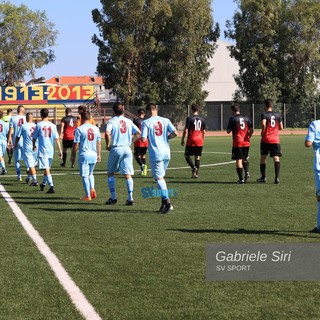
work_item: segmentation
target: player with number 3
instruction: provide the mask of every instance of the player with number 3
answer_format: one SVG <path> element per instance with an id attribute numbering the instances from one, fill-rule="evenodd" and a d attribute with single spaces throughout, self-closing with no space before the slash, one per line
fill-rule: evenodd
<path id="1" fill-rule="evenodd" d="M 273 102 L 271 99 L 265 100 L 265 112 L 261 116 L 261 140 L 260 151 L 261 155 L 260 162 L 260 167 L 261 177 L 256 182 L 265 183 L 266 181 L 266 159 L 269 153 L 274 161 L 275 174 L 275 178 L 274 183 L 279 185 L 280 181 L 279 179 L 280 167 L 280 158 L 282 155 L 281 148 L 280 144 L 279 131 L 283 129 L 283 125 L 281 115 L 278 113 L 273 111 Z"/>

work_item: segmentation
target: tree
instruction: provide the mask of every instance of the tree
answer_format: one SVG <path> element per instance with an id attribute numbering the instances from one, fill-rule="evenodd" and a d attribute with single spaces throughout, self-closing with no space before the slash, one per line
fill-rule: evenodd
<path id="1" fill-rule="evenodd" d="M 1 45 L 0 50 L 0 77 L 1 85 L 8 86 L 14 86 L 16 82 L 22 81 L 27 73 L 33 78 L 35 74 L 35 69 L 40 68 L 48 63 L 53 62 L 55 58 L 54 53 L 50 48 L 54 46 L 58 32 L 54 30 L 54 25 L 48 21 L 45 12 L 35 11 L 29 10 L 25 5 L 15 6 L 8 2 L 0 3 L 0 41 Z"/>
<path id="2" fill-rule="evenodd" d="M 228 30 L 225 35 L 237 43 L 230 48 L 231 55 L 239 62 L 240 72 L 235 79 L 239 87 L 236 95 L 239 100 L 244 99 L 254 102 L 258 102 L 268 97 L 281 102 L 311 104 L 317 97 L 316 91 L 318 84 L 315 79 L 319 79 L 320 48 L 319 44 L 320 36 L 320 3 L 316 0 L 276 0 L 272 1 L 264 0 L 237 0 L 239 8 L 232 20 L 227 23 Z"/>
<path id="3" fill-rule="evenodd" d="M 103 7 L 101 12 L 97 9 L 93 10 L 93 20 L 99 28 L 101 39 L 97 35 L 93 35 L 93 41 L 99 48 L 97 73 L 105 79 L 106 86 L 113 89 L 116 94 L 128 104 L 137 104 L 146 103 L 152 100 L 165 105 L 173 104 L 177 105 L 186 104 L 197 100 L 202 101 L 205 96 L 202 86 L 209 76 L 209 67 L 207 59 L 214 54 L 215 43 L 219 35 L 219 30 L 218 26 L 213 27 L 210 5 L 210 1 L 206 0 L 191 1 L 187 0 L 124 0 L 120 1 L 112 0 L 101 0 Z"/>

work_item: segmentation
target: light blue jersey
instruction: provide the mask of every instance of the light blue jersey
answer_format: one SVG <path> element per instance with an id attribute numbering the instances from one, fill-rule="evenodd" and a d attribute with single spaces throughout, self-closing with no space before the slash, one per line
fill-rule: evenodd
<path id="1" fill-rule="evenodd" d="M 12 144 L 14 144 L 18 133 L 21 126 L 26 122 L 26 118 L 25 115 L 16 115 L 11 118 L 9 124 L 9 128 L 13 128 L 12 140 Z M 23 138 L 20 138 L 18 145 L 18 146 L 20 149 L 23 145 Z"/>
<path id="2" fill-rule="evenodd" d="M 33 143 L 32 145 L 33 134 L 35 130 L 36 124 L 34 123 L 27 122 L 20 126 L 20 127 L 17 133 L 17 137 L 20 137 L 20 140 L 23 139 L 23 151 L 24 153 L 29 152 L 33 152 Z"/>
<path id="3" fill-rule="evenodd" d="M 0 156 L 3 158 L 6 152 L 7 142 L 7 136 L 9 129 L 9 124 L 2 120 L 0 120 Z"/>
<path id="4" fill-rule="evenodd" d="M 54 154 L 54 145 L 55 141 L 58 137 L 58 135 L 56 125 L 49 121 L 40 121 L 36 126 L 33 136 L 34 139 L 38 140 L 38 153 L 39 157 L 43 157 L 47 158 L 52 159 Z"/>
<path id="5" fill-rule="evenodd" d="M 142 122 L 142 132 L 141 137 L 147 138 L 149 143 L 148 148 L 150 161 L 155 161 L 170 160 L 170 147 L 168 139 L 168 136 L 176 130 L 170 120 L 166 118 L 158 116 L 154 116 Z"/>
<path id="6" fill-rule="evenodd" d="M 75 134 L 74 142 L 79 144 L 79 163 L 91 164 L 97 162 L 97 141 L 101 141 L 101 137 L 99 129 L 95 126 L 91 124 L 83 124 L 76 129 Z"/>
<path id="7" fill-rule="evenodd" d="M 128 146 L 130 146 L 132 142 L 132 134 L 139 133 L 140 133 L 140 131 L 138 127 L 129 119 L 123 116 L 116 116 L 114 117 L 108 121 L 106 128 L 106 132 L 110 132 L 111 136 L 111 147 Z"/>
<path id="8" fill-rule="evenodd" d="M 316 120 L 312 122 L 311 123 L 309 127 L 308 132 L 308 133 L 305 139 L 311 142 L 313 142 L 314 156 L 314 170 L 319 171 L 320 171 L 320 120 Z"/>

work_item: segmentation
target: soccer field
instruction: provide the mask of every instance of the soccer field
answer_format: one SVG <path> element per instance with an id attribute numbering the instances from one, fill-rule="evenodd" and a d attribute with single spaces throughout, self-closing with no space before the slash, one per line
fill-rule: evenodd
<path id="1" fill-rule="evenodd" d="M 168 189 L 173 189 L 174 195 L 171 199 L 175 210 L 165 215 L 155 214 L 160 206 L 160 198 L 144 198 L 149 187 L 156 187 L 149 171 L 147 177 L 134 175 L 134 207 L 125 207 L 126 191 L 124 178 L 117 175 L 116 182 L 119 204 L 106 207 L 105 202 L 109 197 L 105 171 L 107 152 L 103 152 L 101 164 L 97 164 L 95 178 L 98 197 L 91 202 L 82 202 L 78 199 L 83 196 L 83 188 L 77 169 L 61 168 L 59 158 L 55 158 L 52 170 L 56 193 L 50 195 L 15 180 L 13 164 L 8 166 L 8 175 L 0 177 L 0 182 L 47 244 L 102 319 L 283 319 L 319 319 L 320 282 L 294 281 L 261 282 L 247 281 L 207 282 L 205 278 L 205 249 L 207 243 L 319 243 L 320 236 L 307 232 L 315 226 L 316 216 L 316 205 L 313 172 L 313 151 L 304 147 L 304 135 L 281 136 L 283 156 L 281 160 L 280 185 L 273 185 L 274 171 L 272 159 L 267 161 L 267 184 L 259 184 L 254 181 L 259 177 L 259 137 L 253 137 L 250 152 L 250 169 L 251 181 L 244 185 L 236 185 L 237 177 L 234 163 L 230 161 L 231 137 L 207 137 L 198 179 L 191 179 L 191 169 L 187 168 L 179 138 L 171 141 L 172 158 L 166 178 Z M 1 212 L 0 232 L 1 242 L 0 281 L 0 319 L 46 320 L 57 319 L 69 320 L 82 318 L 43 257 L 22 227 L 2 196 L 0 200 Z"/>

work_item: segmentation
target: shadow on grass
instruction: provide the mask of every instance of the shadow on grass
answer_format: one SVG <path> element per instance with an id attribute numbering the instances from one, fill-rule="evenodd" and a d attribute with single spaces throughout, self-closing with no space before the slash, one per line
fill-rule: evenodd
<path id="1" fill-rule="evenodd" d="M 168 184 L 193 184 L 191 183 L 198 184 L 229 184 L 234 185 L 238 184 L 236 182 L 226 181 L 202 181 L 198 179 L 194 179 L 178 181 L 171 180 L 171 179 L 166 177 L 166 180 Z"/>
<path id="2" fill-rule="evenodd" d="M 166 231 L 172 231 L 186 233 L 202 234 L 206 233 L 229 234 L 237 234 L 242 235 L 240 234 L 253 235 L 272 235 L 279 236 L 294 237 L 298 237 L 311 238 L 320 239 L 320 234 L 319 236 L 313 235 L 302 235 L 300 234 L 304 234 L 309 232 L 305 230 L 253 230 L 241 228 L 237 229 L 166 229 Z"/>

